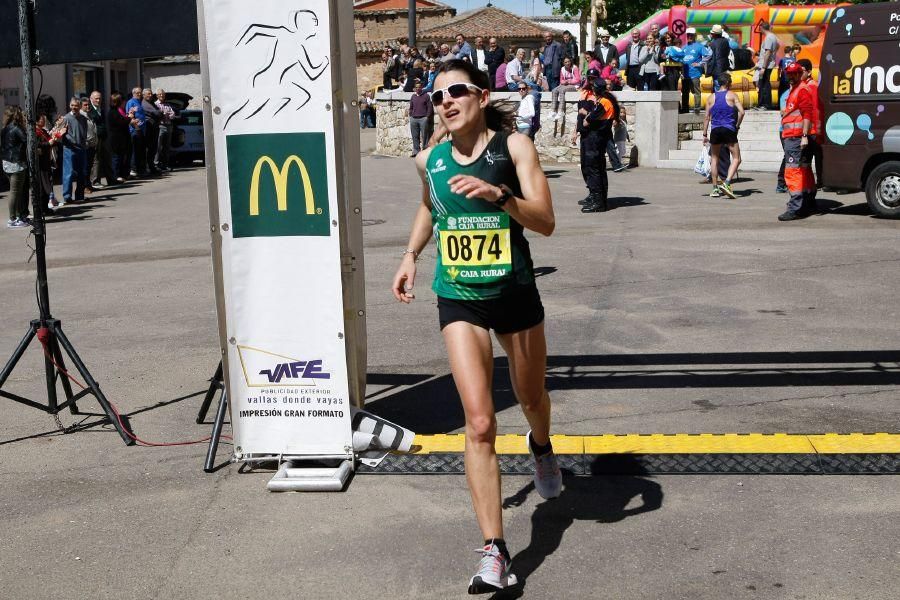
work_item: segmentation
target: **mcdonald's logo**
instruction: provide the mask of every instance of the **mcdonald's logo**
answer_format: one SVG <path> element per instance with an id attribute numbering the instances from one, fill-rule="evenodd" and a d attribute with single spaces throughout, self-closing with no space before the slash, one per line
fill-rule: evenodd
<path id="1" fill-rule="evenodd" d="M 324 133 L 293 133 L 289 134 L 257 134 L 227 136 L 226 142 L 232 215 L 232 231 L 234 237 L 298 236 L 329 236 L 331 231 L 328 203 L 328 183 Z"/>
<path id="2" fill-rule="evenodd" d="M 257 161 L 253 171 L 250 188 L 250 216 L 259 216 L 259 179 L 263 168 L 268 166 L 275 181 L 277 208 L 280 212 L 288 211 L 288 177 L 292 166 L 296 165 L 300 173 L 305 200 L 306 215 L 316 215 L 315 198 L 307 168 L 301 159 L 295 155 L 290 155 L 280 168 L 270 156 L 263 156 Z"/>

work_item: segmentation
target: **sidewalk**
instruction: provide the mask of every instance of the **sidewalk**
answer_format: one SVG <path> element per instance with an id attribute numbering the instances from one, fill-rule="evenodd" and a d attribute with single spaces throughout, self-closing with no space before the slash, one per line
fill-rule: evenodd
<path id="1" fill-rule="evenodd" d="M 897 223 L 870 217 L 861 196 L 821 195 L 832 212 L 790 224 L 775 221 L 787 197 L 773 194 L 775 175 L 757 174 L 735 185 L 738 200 L 710 199 L 693 173 L 645 169 L 610 175 L 612 212 L 583 215 L 575 204 L 586 192 L 577 170 L 549 167 L 558 227 L 552 238 L 529 235 L 547 315 L 554 428 L 558 433 L 896 432 L 900 416 L 898 359 L 873 362 L 873 351 L 897 353 Z M 264 490 L 270 472 L 241 473 L 235 464 L 208 475 L 201 471 L 205 447 L 126 448 L 109 426 L 60 436 L 50 416 L 0 398 L 0 588 L 8 598 L 463 598 L 480 542 L 463 476 L 452 475 L 395 476 L 357 475 L 344 494 L 270 494 Z M 526 598 L 882 598 L 900 586 L 900 478 L 888 476 L 638 476 L 567 478 L 562 498 L 541 504 L 523 476 L 504 477 L 507 537 Z M 137 434 L 150 441 L 181 441 L 209 435 L 193 418 L 219 358 L 202 168 L 95 195 L 84 205 L 63 209 L 48 226 L 49 281 L 53 311 L 107 395 L 129 417 Z M 435 250 L 423 253 L 413 306 L 398 306 L 388 291 L 420 192 L 412 160 L 363 155 L 369 355 L 369 409 L 422 433 L 458 433 L 463 423 L 438 329 L 430 280 Z M 35 314 L 33 265 L 26 264 L 28 230 L 1 230 L 0 235 L 0 352 L 10 354 Z M 495 377 L 500 431 L 521 434 L 526 428 L 499 360 Z M 7 384 L 10 391 L 41 397 L 43 372 L 40 354 L 34 348 Z M 773 361 L 772 352 L 792 352 L 791 361 Z M 67 426 L 76 420 L 66 411 L 59 416 Z"/>

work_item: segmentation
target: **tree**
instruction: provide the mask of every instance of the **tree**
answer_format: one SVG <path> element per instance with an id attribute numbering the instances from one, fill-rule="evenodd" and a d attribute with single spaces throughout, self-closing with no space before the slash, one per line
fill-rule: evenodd
<path id="1" fill-rule="evenodd" d="M 617 36 L 621 35 L 635 25 L 662 9 L 685 3 L 684 0 L 606 0 L 605 4 L 607 13 L 604 26 Z M 554 13 L 578 18 L 580 25 L 579 43 L 581 48 L 585 48 L 586 36 L 591 10 L 591 0 L 545 0 L 553 9 Z"/>

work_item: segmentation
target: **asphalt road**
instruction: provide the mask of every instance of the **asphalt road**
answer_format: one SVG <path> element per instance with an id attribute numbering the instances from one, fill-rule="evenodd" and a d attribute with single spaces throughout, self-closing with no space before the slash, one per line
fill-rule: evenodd
<path id="1" fill-rule="evenodd" d="M 897 432 L 900 419 L 900 334 L 897 327 L 898 223 L 870 217 L 861 196 L 822 195 L 830 212 L 795 223 L 776 222 L 786 197 L 772 193 L 774 176 L 753 173 L 737 184 L 738 200 L 710 199 L 694 174 L 646 169 L 611 175 L 612 212 L 582 216 L 575 203 L 586 193 L 576 171 L 549 167 L 558 227 L 550 239 L 530 235 L 546 311 L 555 431 L 574 434 L 709 432 Z M 463 598 L 480 541 L 462 476 L 357 476 L 344 494 L 272 494 L 264 491 L 271 472 L 241 473 L 233 464 L 207 476 L 201 469 L 205 447 L 126 448 L 108 425 L 61 436 L 44 414 L 0 398 L 0 598 Z M 527 598 L 769 598 L 844 599 L 892 597 L 900 585 L 900 478 L 892 476 L 684 476 L 568 478 L 562 498 L 539 504 L 525 477 L 505 477 L 507 538 Z M 172 441 L 204 437 L 210 428 L 193 423 L 201 398 L 218 359 L 204 174 L 199 168 L 94 196 L 86 205 L 67 207 L 48 227 L 52 309 L 104 390 L 145 440 Z M 424 253 L 414 305 L 398 306 L 388 292 L 417 199 L 417 180 L 411 160 L 363 156 L 370 409 L 423 433 L 460 431 L 462 420 L 438 330 L 434 296 L 428 288 L 434 252 Z M 0 351 L 10 354 L 36 313 L 27 231 L 0 230 Z M 43 392 L 41 354 L 33 347 L 4 389 L 40 398 Z M 499 360 L 496 378 L 500 431 L 521 434 L 526 428 Z"/>

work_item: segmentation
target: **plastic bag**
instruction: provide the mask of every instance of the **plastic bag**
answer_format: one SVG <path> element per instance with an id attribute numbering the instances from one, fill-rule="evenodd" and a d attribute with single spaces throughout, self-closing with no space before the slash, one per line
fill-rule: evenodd
<path id="1" fill-rule="evenodd" d="M 711 172 L 711 167 L 709 151 L 707 147 L 703 146 L 700 151 L 700 154 L 694 168 L 694 172 L 705 177 L 709 177 Z"/>

